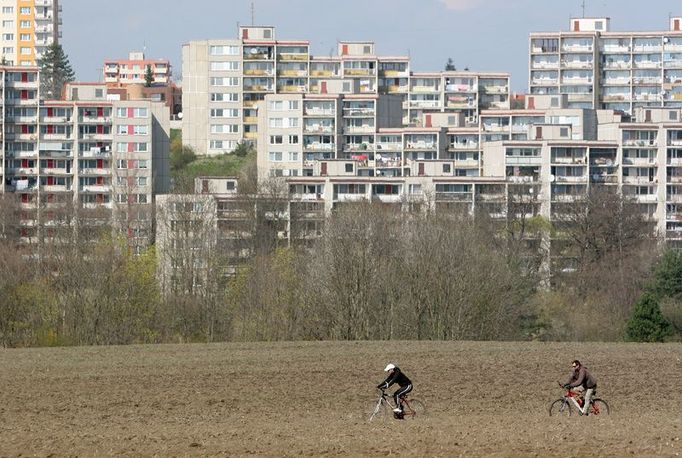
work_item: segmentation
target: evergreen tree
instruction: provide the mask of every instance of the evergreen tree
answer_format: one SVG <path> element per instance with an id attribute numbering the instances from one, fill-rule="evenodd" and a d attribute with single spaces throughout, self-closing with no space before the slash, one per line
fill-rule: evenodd
<path id="1" fill-rule="evenodd" d="M 57 43 L 52 43 L 46 50 L 38 61 L 41 72 L 41 98 L 45 100 L 52 99 L 61 99 L 62 91 L 64 84 L 75 80 L 75 75 L 68 58 L 61 45 Z"/>
<path id="2" fill-rule="evenodd" d="M 448 58 L 444 68 L 445 71 L 455 71 L 457 70 L 453 60 L 452 58 Z"/>
<path id="3" fill-rule="evenodd" d="M 144 80 L 145 78 L 145 87 L 151 87 L 154 81 L 154 77 L 151 65 L 147 65 Z"/>
<path id="4" fill-rule="evenodd" d="M 627 325 L 627 335 L 630 341 L 647 342 L 662 342 L 667 337 L 672 334 L 672 329 L 670 324 L 663 316 L 661 312 L 659 301 L 655 295 L 649 292 L 645 292 L 635 306 L 631 317 Z"/>
<path id="5" fill-rule="evenodd" d="M 657 296 L 661 298 L 669 297 L 679 301 L 682 300 L 682 251 L 674 250 L 668 250 L 659 262 L 654 272 L 654 277 L 649 289 Z"/>

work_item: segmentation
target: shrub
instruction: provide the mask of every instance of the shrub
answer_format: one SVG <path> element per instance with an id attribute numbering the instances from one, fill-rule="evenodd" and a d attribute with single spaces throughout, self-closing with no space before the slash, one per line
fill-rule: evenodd
<path id="1" fill-rule="evenodd" d="M 641 342 L 661 342 L 672 334 L 672 328 L 670 324 L 664 317 L 661 312 L 659 301 L 655 295 L 649 292 L 645 292 L 635 306 L 631 317 L 627 325 L 627 335 L 630 340 Z"/>

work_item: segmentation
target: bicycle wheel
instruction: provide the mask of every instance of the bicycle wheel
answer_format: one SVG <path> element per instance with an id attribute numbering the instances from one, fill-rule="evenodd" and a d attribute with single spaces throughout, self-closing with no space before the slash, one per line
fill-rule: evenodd
<path id="1" fill-rule="evenodd" d="M 550 405 L 549 412 L 549 416 L 572 416 L 572 409 L 570 403 L 565 401 L 564 399 L 557 399 Z"/>
<path id="2" fill-rule="evenodd" d="M 422 418 L 426 416 L 426 410 L 424 404 L 420 400 L 416 399 L 409 399 L 409 408 L 406 403 L 404 411 L 404 418 Z"/>
<path id="3" fill-rule="evenodd" d="M 599 415 L 603 416 L 605 415 L 609 415 L 610 412 L 608 404 L 604 400 L 599 398 L 596 398 L 592 400 L 590 409 L 589 414 L 592 415 Z"/>
<path id="4" fill-rule="evenodd" d="M 368 402 L 365 411 L 366 418 L 368 418 L 368 421 L 385 421 L 389 416 L 389 407 L 386 402 L 379 402 L 375 401 Z"/>

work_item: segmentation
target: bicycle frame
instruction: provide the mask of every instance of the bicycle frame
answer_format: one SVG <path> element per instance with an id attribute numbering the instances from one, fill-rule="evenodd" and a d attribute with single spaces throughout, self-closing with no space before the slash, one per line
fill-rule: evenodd
<path id="1" fill-rule="evenodd" d="M 382 408 L 382 404 L 386 404 L 386 405 L 391 411 L 396 407 L 390 400 L 393 396 L 383 391 L 385 390 L 380 390 L 380 395 L 378 399 L 375 407 L 368 421 L 372 421 Z M 406 395 L 402 395 L 400 399 L 403 404 L 403 415 L 414 416 L 417 414 L 410 406 L 409 400 L 407 399 Z"/>

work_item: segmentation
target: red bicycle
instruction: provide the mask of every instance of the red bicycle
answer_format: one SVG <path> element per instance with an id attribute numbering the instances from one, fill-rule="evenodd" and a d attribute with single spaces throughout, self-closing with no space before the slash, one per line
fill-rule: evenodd
<path id="1" fill-rule="evenodd" d="M 585 414 L 584 404 L 584 400 L 581 393 L 571 390 L 569 387 L 566 392 L 561 398 L 554 401 L 550 404 L 549 411 L 549 416 L 571 416 L 573 408 L 574 406 L 580 416 Z M 606 401 L 600 398 L 595 398 L 590 399 L 589 415 L 609 415 L 610 412 L 609 407 Z M 559 383 L 560 386 L 564 387 Z"/>

